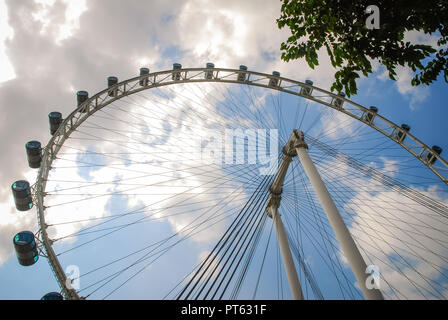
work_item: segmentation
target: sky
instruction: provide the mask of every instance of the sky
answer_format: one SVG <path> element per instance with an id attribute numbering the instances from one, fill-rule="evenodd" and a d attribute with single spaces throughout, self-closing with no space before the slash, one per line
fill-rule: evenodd
<path id="1" fill-rule="evenodd" d="M 44 258 L 28 270 L 18 265 L 12 247 L 12 239 L 15 233 L 22 230 L 36 230 L 36 209 L 25 212 L 15 211 L 10 187 L 13 182 L 25 178 L 32 182 L 36 173 L 28 168 L 23 144 L 30 140 L 36 140 L 46 143 L 49 139 L 47 114 L 52 111 L 59 111 L 67 116 L 75 106 L 75 92 L 84 89 L 92 94 L 105 88 L 107 76 L 114 75 L 122 80 L 137 76 L 139 67 L 149 67 L 151 71 L 171 69 L 174 62 L 181 63 L 183 67 L 203 67 L 208 62 L 213 62 L 216 67 L 231 68 L 247 65 L 249 69 L 270 74 L 276 69 L 283 76 L 301 81 L 312 79 L 315 85 L 328 91 L 334 71 L 325 52 L 320 52 L 319 66 L 313 70 L 302 60 L 285 63 L 280 58 L 280 45 L 288 36 L 287 30 L 277 28 L 275 20 L 280 14 L 280 1 L 259 0 L 255 1 L 219 0 L 151 1 L 85 0 L 81 1 L 59 0 L 0 0 L 0 106 L 2 116 L 0 120 L 1 139 L 0 192 L 0 299 L 38 299 L 46 292 L 59 290 L 50 269 Z M 447 93 L 446 84 L 441 78 L 429 87 L 414 87 L 410 86 L 411 72 L 404 68 L 398 68 L 397 81 L 390 81 L 381 65 L 374 64 L 375 74 L 358 82 L 358 93 L 350 99 L 364 106 L 376 105 L 383 116 L 398 124 L 406 123 L 411 126 L 413 134 L 428 145 L 437 145 L 448 151 L 447 127 L 445 122 Z M 161 103 L 166 103 L 175 110 L 150 121 L 158 134 L 177 133 L 164 137 L 167 147 L 174 145 L 174 140 L 186 133 L 183 128 L 163 127 L 166 119 L 185 117 L 184 112 L 207 113 L 199 106 L 188 104 L 192 98 L 210 99 L 214 86 L 195 87 L 182 86 L 176 91 L 169 89 L 126 101 L 143 118 L 152 116 Z M 146 201 L 138 195 L 133 197 L 111 196 L 67 209 L 67 215 L 75 216 L 79 219 L 98 218 L 137 207 Z M 205 256 L 211 249 L 207 246 L 218 239 L 216 235 L 225 230 L 225 222 L 189 241 L 191 253 L 187 257 L 181 249 L 177 253 L 184 263 L 196 264 L 199 256 Z M 171 218 L 164 222 L 140 225 L 134 232 L 156 235 L 182 230 L 189 220 Z M 104 177 L 114 177 L 115 173 L 105 168 L 96 170 L 79 168 L 59 173 L 68 179 L 90 181 Z M 350 126 L 343 127 L 343 133 L 333 133 L 345 119 L 336 117 L 326 122 L 325 117 L 318 118 L 320 126 L 336 135 L 329 134 L 326 141 L 356 134 Z M 233 119 L 221 114 L 220 118 L 195 120 L 197 126 L 211 127 L 223 122 L 232 127 L 245 126 L 244 119 Z M 90 151 L 111 152 L 115 146 L 105 143 L 100 146 L 83 145 L 80 141 L 72 141 L 71 147 Z M 89 223 L 59 227 L 52 236 L 58 237 L 89 227 Z M 65 151 L 68 161 L 101 161 L 93 156 Z M 230 190 L 215 197 L 195 191 L 203 201 L 209 201 L 216 206 L 220 200 L 230 196 Z M 89 268 L 89 256 L 107 247 L 107 243 L 101 243 L 94 249 L 85 249 L 82 268 Z M 415 32 L 406 35 L 409 40 L 433 44 L 435 38 Z M 133 290 L 125 288 L 123 294 L 111 298 L 140 298 L 143 289 Z M 139 111 L 137 103 L 145 99 L 157 100 L 145 111 Z M 224 106 L 230 103 L 228 91 L 222 90 L 220 98 L 212 98 Z M 370 196 L 380 202 L 391 195 L 383 191 Z M 156 277 L 152 279 L 155 290 L 149 296 L 156 299 L 160 282 Z M 185 190 L 182 177 L 176 177 L 180 180 L 169 187 Z M 246 183 L 235 178 L 236 183 L 227 185 L 239 190 Z M 77 239 L 61 243 L 60 250 L 75 243 Z M 382 161 L 390 169 L 394 164 L 395 158 Z M 195 187 L 200 186 L 203 179 L 189 180 Z M 155 272 L 166 272 L 167 264 L 161 264 Z M 245 201 L 243 196 L 231 204 L 236 207 Z M 331 287 L 329 297 L 342 298 Z M 161 173 L 157 163 L 149 167 L 155 172 Z M 424 185 L 420 191 L 429 192 L 431 185 Z M 48 211 L 57 220 L 59 211 Z M 215 172 L 222 179 L 228 171 Z M 170 194 L 162 190 L 156 199 Z M 67 264 L 78 256 L 68 255 Z M 260 93 L 261 104 L 268 99 Z M 268 292 L 272 284 L 268 281 L 265 285 Z M 445 202 L 444 189 L 439 199 Z M 321 167 L 330 165 L 322 159 Z M 315 264 L 313 269 L 317 272 L 321 267 Z M 264 299 L 273 297 L 263 293 Z M 357 204 L 355 196 L 350 203 Z M 270 232 L 267 225 L 264 236 Z M 235 89 L 235 96 L 242 95 Z M 282 117 L 287 121 L 286 111 Z M 122 241 L 129 239 L 129 233 Z M 152 210 L 157 214 L 156 205 Z"/>

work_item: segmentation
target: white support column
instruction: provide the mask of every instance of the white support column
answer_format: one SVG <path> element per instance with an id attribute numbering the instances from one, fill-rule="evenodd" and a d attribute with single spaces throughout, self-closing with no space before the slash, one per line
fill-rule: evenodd
<path id="1" fill-rule="evenodd" d="M 279 169 L 275 176 L 272 184 L 270 187 L 270 195 L 267 201 L 267 206 L 266 210 L 268 214 L 273 220 L 275 230 L 283 262 L 292 294 L 293 300 L 303 300 L 303 294 L 297 272 L 291 252 L 284 226 L 282 222 L 280 213 L 278 211 L 280 204 L 282 191 L 285 177 L 289 166 L 293 158 L 286 152 L 283 156 Z M 294 135 L 292 135 L 290 139 L 294 139 Z"/>
<path id="2" fill-rule="evenodd" d="M 365 272 L 367 267 L 351 235 L 331 197 L 311 159 L 306 150 L 306 146 L 305 144 L 295 149 L 296 150 L 305 171 L 329 220 L 344 254 L 348 261 L 360 287 L 366 299 L 373 300 L 382 300 L 383 298 L 381 291 L 375 288 L 369 289 L 366 286 L 366 280 L 369 275 Z"/>
<path id="3" fill-rule="evenodd" d="M 277 208 L 272 206 L 268 208 L 269 212 L 272 217 L 281 254 L 284 266 L 285 266 L 288 281 L 292 294 L 294 300 L 303 300 L 303 294 L 300 283 L 292 256 L 282 220 Z"/>

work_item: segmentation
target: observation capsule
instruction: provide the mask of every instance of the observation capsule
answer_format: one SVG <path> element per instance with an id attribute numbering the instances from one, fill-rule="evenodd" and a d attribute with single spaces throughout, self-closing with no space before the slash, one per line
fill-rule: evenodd
<path id="1" fill-rule="evenodd" d="M 278 86 L 279 80 L 280 79 L 274 78 L 270 78 L 269 83 L 268 85 L 274 87 Z M 276 71 L 273 71 L 272 74 L 274 77 L 278 77 L 280 76 L 280 72 Z"/>
<path id="2" fill-rule="evenodd" d="M 341 109 L 344 102 L 343 98 L 345 98 L 345 93 L 343 92 L 341 92 L 337 94 L 339 97 L 336 97 L 332 99 L 332 105 L 333 105 L 339 109 Z M 339 98 L 340 97 L 342 98 Z"/>
<path id="3" fill-rule="evenodd" d="M 118 78 L 114 76 L 110 76 L 107 78 L 107 82 L 108 88 L 109 88 L 117 84 L 118 82 Z M 117 88 L 113 88 L 115 89 L 111 89 L 108 94 L 110 96 L 116 96 L 117 94 Z"/>
<path id="4" fill-rule="evenodd" d="M 15 182 L 12 184 L 12 191 L 15 204 L 16 208 L 20 211 L 25 211 L 30 210 L 33 206 L 32 198 L 31 194 L 31 190 L 29 182 L 24 180 L 20 180 Z"/>
<path id="5" fill-rule="evenodd" d="M 395 133 L 395 138 L 399 141 L 403 141 L 405 139 L 406 135 L 406 133 L 410 131 L 410 126 L 406 124 L 402 124 L 401 127 L 402 130 L 397 130 L 396 135 Z"/>
<path id="6" fill-rule="evenodd" d="M 370 123 L 372 122 L 375 116 L 376 113 L 377 115 L 378 109 L 378 108 L 374 106 L 370 106 L 369 108 L 370 112 L 366 113 L 365 118 L 365 120 L 369 122 Z"/>
<path id="7" fill-rule="evenodd" d="M 14 248 L 18 259 L 19 264 L 23 266 L 29 266 L 35 264 L 38 260 L 39 256 L 34 234 L 29 231 L 22 231 L 15 235 L 13 239 Z"/>
<path id="8" fill-rule="evenodd" d="M 144 68 L 140 68 L 140 76 L 147 75 L 148 75 L 150 71 L 149 68 L 148 68 L 142 67 Z M 140 86 L 147 86 L 148 84 L 148 80 L 146 77 L 145 79 L 141 79 L 139 82 Z"/>
<path id="9" fill-rule="evenodd" d="M 313 88 L 303 87 L 302 87 L 300 91 L 301 96 L 302 95 L 306 95 L 310 96 L 313 90 Z M 305 84 L 309 85 L 310 86 L 314 85 L 313 84 L 313 81 L 307 79 L 306 81 L 305 79 Z"/>
<path id="10" fill-rule="evenodd" d="M 58 129 L 63 120 L 62 118 L 62 114 L 59 112 L 52 112 L 47 116 L 49 117 L 50 131 L 51 135 L 54 135 Z"/>
<path id="11" fill-rule="evenodd" d="M 42 152 L 41 143 L 37 141 L 30 141 L 25 144 L 28 163 L 30 168 L 39 168 L 41 164 L 42 158 Z"/>
<path id="12" fill-rule="evenodd" d="M 436 145 L 432 146 L 432 152 L 428 152 L 426 156 L 426 159 L 431 165 L 435 163 L 437 159 L 435 155 L 433 154 L 437 154 L 440 155 L 442 151 L 442 148 Z"/>
<path id="13" fill-rule="evenodd" d="M 83 103 L 87 101 L 89 97 L 89 95 L 87 91 L 78 91 L 77 94 L 77 105 L 78 107 Z M 80 112 L 84 113 L 87 112 L 87 107 L 83 107 Z"/>
<path id="14" fill-rule="evenodd" d="M 245 71 L 249 70 L 248 69 L 247 66 L 243 65 L 240 65 L 239 70 L 242 70 L 238 73 L 237 80 L 238 81 L 242 82 L 246 81 L 246 75 L 247 75 Z"/>
<path id="15" fill-rule="evenodd" d="M 181 72 L 179 71 L 175 71 L 177 72 L 173 72 L 172 76 L 172 80 L 177 81 L 179 81 L 181 78 Z M 173 70 L 178 70 L 182 69 L 182 65 L 178 63 L 174 63 L 173 66 Z"/>
<path id="16" fill-rule="evenodd" d="M 57 292 L 51 292 L 46 294 L 40 299 L 43 300 L 64 300 L 64 299 L 63 295 Z"/>
<path id="17" fill-rule="evenodd" d="M 212 79 L 213 77 L 213 70 L 207 70 L 205 73 L 205 79 Z M 209 62 L 209 63 L 206 64 L 206 68 L 211 69 L 215 68 L 215 65 L 214 64 Z"/>
<path id="18" fill-rule="evenodd" d="M 78 91 L 77 94 L 77 106 L 79 106 L 87 100 L 88 100 L 89 95 L 87 91 L 85 91 L 81 90 L 83 91 Z"/>

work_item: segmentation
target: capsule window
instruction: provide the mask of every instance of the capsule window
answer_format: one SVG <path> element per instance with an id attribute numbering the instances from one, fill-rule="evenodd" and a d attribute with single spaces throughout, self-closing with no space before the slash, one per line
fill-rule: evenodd
<path id="1" fill-rule="evenodd" d="M 300 94 L 306 96 L 311 96 L 311 94 L 313 90 L 313 88 L 309 87 L 302 87 L 300 91 Z M 308 86 L 312 86 L 313 85 L 313 81 L 309 80 L 305 80 L 305 84 L 310 85 Z"/>
<path id="2" fill-rule="evenodd" d="M 23 180 L 20 180 L 13 183 L 11 188 L 12 188 L 13 197 L 14 199 L 17 210 L 21 211 L 25 211 L 30 210 L 33 206 L 32 198 L 31 193 L 31 189 L 30 185 L 27 181 Z"/>
<path id="3" fill-rule="evenodd" d="M 435 154 L 440 155 L 442 151 L 442 147 L 441 149 L 440 147 L 435 145 L 436 146 L 433 146 L 431 151 L 429 151 L 426 155 L 426 160 L 429 164 L 433 165 L 436 162 L 437 158 L 435 155 Z"/>
<path id="4" fill-rule="evenodd" d="M 240 65 L 239 70 L 240 70 L 237 77 L 237 81 L 243 82 L 246 81 L 247 72 L 246 74 L 246 72 L 248 68 L 244 65 Z"/>
<path id="5" fill-rule="evenodd" d="M 88 92 L 86 91 L 78 91 L 77 94 L 77 100 L 78 106 L 85 102 L 88 98 Z"/>
<path id="6" fill-rule="evenodd" d="M 212 79 L 213 77 L 213 70 L 206 70 L 205 73 L 205 79 Z M 209 62 L 209 63 L 206 64 L 206 68 L 209 69 L 213 69 L 215 67 L 214 64 Z"/>
<path id="7" fill-rule="evenodd" d="M 51 135 L 54 135 L 62 122 L 62 114 L 59 112 L 52 112 L 47 116 L 49 117 L 50 131 Z"/>
<path id="8" fill-rule="evenodd" d="M 41 164 L 42 158 L 42 154 L 41 143 L 37 141 L 29 141 L 26 145 L 26 151 L 28 163 L 30 168 L 39 168 Z"/>
<path id="9" fill-rule="evenodd" d="M 370 123 L 372 123 L 373 120 L 378 111 L 378 108 L 374 106 L 370 106 L 368 111 L 365 116 L 365 120 Z"/>
<path id="10" fill-rule="evenodd" d="M 77 94 L 77 103 L 78 107 L 82 104 L 88 100 L 89 96 L 87 91 L 78 91 Z M 83 113 L 87 112 L 88 108 L 89 107 L 85 106 L 79 111 Z"/>
<path id="11" fill-rule="evenodd" d="M 181 78 L 181 73 L 180 71 L 176 71 L 172 73 L 172 80 L 177 81 L 179 81 Z M 180 70 L 182 69 L 182 65 L 178 63 L 174 63 L 173 66 L 173 70 Z"/>
<path id="12" fill-rule="evenodd" d="M 29 231 L 22 231 L 15 235 L 13 239 L 14 248 L 18 259 L 19 264 L 25 266 L 29 266 L 35 264 L 38 260 L 39 256 L 34 234 Z"/>
<path id="13" fill-rule="evenodd" d="M 116 85 L 118 82 L 118 78 L 114 76 L 111 76 L 107 78 L 108 89 L 109 88 Z M 109 90 L 108 95 L 113 97 L 117 95 L 117 88 L 116 88 Z"/>
<path id="14" fill-rule="evenodd" d="M 396 139 L 401 142 L 404 141 L 405 138 L 407 133 L 410 131 L 410 126 L 409 126 L 406 124 L 402 124 L 400 129 L 397 129 L 395 136 Z"/>
<path id="15" fill-rule="evenodd" d="M 340 92 L 339 94 L 338 92 L 338 97 L 334 97 L 331 104 L 335 106 L 336 108 L 341 109 L 344 102 L 345 94 L 344 92 Z"/>
<path id="16" fill-rule="evenodd" d="M 114 76 L 111 76 L 107 78 L 108 87 L 110 87 L 118 83 L 118 78 Z"/>
<path id="17" fill-rule="evenodd" d="M 150 70 L 147 68 L 140 68 L 140 76 L 147 75 L 149 74 Z M 145 78 L 140 80 L 139 83 L 140 86 L 147 86 L 148 84 L 148 79 L 147 77 Z"/>
<path id="18" fill-rule="evenodd" d="M 46 294 L 40 299 L 43 300 L 64 300 L 64 298 L 60 293 L 56 292 L 51 292 Z"/>
<path id="19" fill-rule="evenodd" d="M 279 79 L 277 78 L 270 78 L 269 82 L 269 86 L 273 87 L 277 87 L 279 83 Z M 280 75 L 280 73 L 276 71 L 273 71 L 272 74 L 274 77 L 279 77 Z"/>

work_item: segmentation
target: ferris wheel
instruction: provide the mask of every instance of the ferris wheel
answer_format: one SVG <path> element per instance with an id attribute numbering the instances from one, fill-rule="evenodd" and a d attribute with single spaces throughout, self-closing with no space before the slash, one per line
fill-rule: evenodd
<path id="1" fill-rule="evenodd" d="M 42 299 L 101 299 L 105 298 L 156 299 L 364 299 L 447 299 L 448 289 L 448 162 L 441 157 L 442 149 L 435 145 L 430 147 L 411 134 L 410 124 L 398 125 L 382 116 L 376 106 L 365 107 L 347 99 L 343 93 L 335 94 L 314 86 L 310 79 L 302 82 L 282 77 L 275 71 L 271 74 L 249 71 L 245 65 L 235 69 L 216 68 L 211 62 L 204 68 L 184 68 L 176 62 L 171 70 L 150 73 L 149 68 L 141 68 L 139 76 L 120 82 L 115 76 L 107 77 L 107 88 L 90 97 L 87 91 L 76 92 L 77 107 L 65 119 L 60 112 L 50 112 L 49 117 L 51 138 L 44 148 L 39 141 L 28 141 L 26 150 L 29 166 L 38 170 L 36 183 L 20 180 L 11 184 L 16 207 L 20 212 L 36 208 L 39 230 L 18 232 L 13 241 L 19 264 L 32 267 L 42 257 L 47 258 L 61 291 L 46 294 Z"/>

